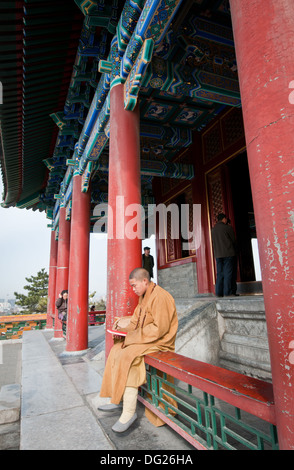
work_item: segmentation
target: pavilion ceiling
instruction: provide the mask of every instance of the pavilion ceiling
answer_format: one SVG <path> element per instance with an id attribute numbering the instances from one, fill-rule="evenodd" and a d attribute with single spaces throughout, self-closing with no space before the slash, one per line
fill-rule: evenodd
<path id="1" fill-rule="evenodd" d="M 93 102 L 99 96 L 101 103 L 107 100 L 106 73 L 102 66 L 98 72 L 98 63 L 105 61 L 106 71 L 110 55 L 115 59 L 112 42 L 118 28 L 124 32 L 123 24 L 134 22 L 133 29 L 128 32 L 133 55 L 140 53 L 133 32 L 144 6 L 148 12 L 149 0 L 119 2 L 114 0 L 84 2 L 80 0 L 52 1 L 20 0 L 0 3 L 0 76 L 3 89 L 3 102 L 0 106 L 1 145 L 0 158 L 4 186 L 3 207 L 17 206 L 46 211 L 50 218 L 56 210 L 56 196 L 67 192 L 67 204 L 70 200 L 70 181 L 73 171 L 68 164 L 72 159 L 77 145 L 85 142 L 80 156 L 80 169 L 84 172 L 85 182 L 92 178 L 92 204 L 107 200 L 108 166 L 108 146 L 107 123 L 99 140 L 84 159 L 86 140 L 92 138 L 84 132 L 93 116 Z M 159 45 L 155 43 L 151 60 L 142 77 L 137 98 L 140 106 L 141 124 L 142 193 L 147 199 L 152 196 L 152 177 L 159 176 L 192 178 L 190 167 L 175 167 L 173 161 L 180 151 L 191 146 L 194 132 L 201 132 L 210 121 L 227 106 L 240 106 L 240 99 L 228 0 L 184 0 L 178 7 Z M 157 21 L 152 22 L 148 32 L 150 38 L 156 38 L 158 26 L 170 12 L 169 1 L 161 3 Z M 102 115 L 102 106 L 95 116 Z"/>
<path id="2" fill-rule="evenodd" d="M 58 130 L 48 115 L 54 110 L 58 110 L 64 106 L 72 73 L 72 68 L 78 45 L 83 16 L 71 1 L 62 2 L 54 0 L 49 2 L 9 1 L 0 3 L 0 77 L 3 89 L 3 103 L 0 107 L 2 146 L 1 164 L 4 187 L 4 205 L 9 207 L 29 198 L 39 200 L 39 195 L 46 186 L 47 171 L 42 161 L 53 153 Z"/>

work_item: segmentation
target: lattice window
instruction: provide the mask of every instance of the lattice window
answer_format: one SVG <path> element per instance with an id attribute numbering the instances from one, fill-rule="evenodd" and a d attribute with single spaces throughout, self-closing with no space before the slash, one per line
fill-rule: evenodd
<path id="1" fill-rule="evenodd" d="M 210 130 L 205 133 L 202 138 L 203 140 L 203 159 L 204 163 L 208 163 L 210 161 L 218 155 L 223 151 L 221 132 L 220 126 L 218 122 Z"/>
<path id="2" fill-rule="evenodd" d="M 171 214 L 169 211 L 167 214 L 167 240 L 166 244 L 167 254 L 167 259 L 168 261 L 172 261 L 176 259 L 176 242 L 179 240 L 173 239 L 172 238 L 172 227 Z"/>
<path id="3" fill-rule="evenodd" d="M 217 170 L 207 176 L 209 202 L 211 222 L 213 226 L 217 220 L 217 215 L 222 212 L 225 212 L 225 207 L 223 191 L 223 181 L 222 176 L 221 169 L 217 169 Z"/>
<path id="4" fill-rule="evenodd" d="M 244 136 L 243 118 L 241 109 L 235 109 L 229 113 L 223 118 L 221 122 L 223 139 L 224 149 L 228 148 L 228 147 L 236 142 Z"/>
<path id="5" fill-rule="evenodd" d="M 190 205 L 189 206 L 189 213 L 188 228 L 190 233 L 194 233 L 193 214 L 193 203 L 192 192 L 192 188 L 190 188 L 186 191 L 185 196 L 186 204 Z M 189 254 L 191 255 L 195 255 L 196 251 L 195 246 L 195 237 L 194 239 L 195 233 L 194 235 L 189 241 L 188 239 L 189 249 Z"/>

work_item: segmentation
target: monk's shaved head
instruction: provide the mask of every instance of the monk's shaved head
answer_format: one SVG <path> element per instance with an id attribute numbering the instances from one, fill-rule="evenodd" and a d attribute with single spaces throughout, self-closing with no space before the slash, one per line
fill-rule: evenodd
<path id="1" fill-rule="evenodd" d="M 129 282 L 135 294 L 139 296 L 145 295 L 145 293 L 147 290 L 150 284 L 150 276 L 148 271 L 141 267 L 140 268 L 136 268 L 130 273 L 129 278 Z"/>
<path id="2" fill-rule="evenodd" d="M 143 281 L 143 279 L 148 279 L 146 280 L 150 281 L 150 277 L 149 273 L 146 269 L 139 267 L 141 268 L 136 268 L 133 270 L 132 271 L 129 276 L 129 279 L 135 279 L 141 281 Z"/>

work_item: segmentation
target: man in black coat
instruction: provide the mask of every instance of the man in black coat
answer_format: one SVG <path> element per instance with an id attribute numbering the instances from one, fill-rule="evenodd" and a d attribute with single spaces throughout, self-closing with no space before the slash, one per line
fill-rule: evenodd
<path id="1" fill-rule="evenodd" d="M 153 272 L 154 263 L 154 259 L 152 255 L 150 255 L 150 247 L 146 247 L 148 246 L 144 247 L 144 253 L 142 256 L 142 267 L 148 271 L 150 276 L 150 278 L 152 278 L 154 277 Z"/>
<path id="2" fill-rule="evenodd" d="M 67 316 L 68 296 L 68 290 L 63 290 L 59 295 L 59 297 L 56 301 L 56 305 L 58 312 L 58 317 L 61 321 L 65 321 L 67 320 Z"/>
<path id="3" fill-rule="evenodd" d="M 217 217 L 218 223 L 212 228 L 212 238 L 215 260 L 216 258 L 217 276 L 215 290 L 216 295 L 219 297 L 232 295 L 232 280 L 234 268 L 234 263 L 236 255 L 236 241 L 233 228 L 227 224 L 227 218 L 225 214 L 221 213 Z"/>

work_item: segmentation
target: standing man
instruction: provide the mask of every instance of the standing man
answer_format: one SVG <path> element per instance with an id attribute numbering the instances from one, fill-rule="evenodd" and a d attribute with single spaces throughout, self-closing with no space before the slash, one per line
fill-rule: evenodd
<path id="1" fill-rule="evenodd" d="M 215 260 L 216 258 L 217 276 L 215 290 L 215 294 L 219 297 L 232 295 L 232 281 L 234 269 L 234 262 L 236 255 L 236 243 L 234 231 L 231 225 L 227 225 L 227 218 L 225 214 L 221 213 L 217 216 L 218 223 L 212 228 L 212 238 Z"/>
<path id="2" fill-rule="evenodd" d="M 123 400 L 122 414 L 112 428 L 113 431 L 120 433 L 126 431 L 137 418 L 136 410 L 138 387 L 146 382 L 146 372 L 144 360 L 144 355 L 158 351 L 174 351 L 178 324 L 177 314 L 174 299 L 168 292 L 151 281 L 148 272 L 142 268 L 136 268 L 130 274 L 129 279 L 130 285 L 139 297 L 139 303 L 130 319 L 128 326 L 123 324 L 128 317 L 123 317 L 115 322 L 113 328 L 118 331 L 127 331 L 126 335 L 122 342 L 115 342 L 109 354 L 104 373 L 99 397 L 110 397 L 110 403 L 98 407 L 99 410 L 110 412 L 120 407 L 121 400 Z M 147 417 L 153 424 L 158 425 L 151 415 L 146 413 Z"/>
<path id="3" fill-rule="evenodd" d="M 148 246 L 144 247 L 144 253 L 142 256 L 142 267 L 148 271 L 150 276 L 150 279 L 154 277 L 153 272 L 154 263 L 154 259 L 152 255 L 150 255 L 150 247 L 146 247 Z"/>

